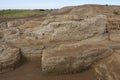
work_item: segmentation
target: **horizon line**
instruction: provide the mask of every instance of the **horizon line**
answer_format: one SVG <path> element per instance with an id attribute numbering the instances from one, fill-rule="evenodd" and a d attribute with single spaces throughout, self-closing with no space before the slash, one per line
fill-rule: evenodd
<path id="1" fill-rule="evenodd" d="M 70 5 L 66 6 L 68 5 L 59 7 L 53 8 L 0 8 L 0 10 L 33 10 L 37 9 L 35 10 L 39 9 L 38 10 L 42 9 L 46 10 L 49 9 L 47 10 L 54 9 L 60 9 L 65 7 L 74 6 L 72 7 L 77 6 L 90 5 L 97 5 L 101 6 L 99 5 L 104 6 L 104 5 L 113 6 L 120 6 L 119 4 L 82 4 L 78 5 Z"/>

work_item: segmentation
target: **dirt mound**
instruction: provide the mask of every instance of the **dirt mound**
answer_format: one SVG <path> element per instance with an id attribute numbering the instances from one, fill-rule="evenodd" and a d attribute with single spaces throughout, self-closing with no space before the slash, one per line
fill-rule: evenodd
<path id="1" fill-rule="evenodd" d="M 65 7 L 52 13 L 53 16 L 54 14 L 57 15 L 79 15 L 79 17 L 83 18 L 92 17 L 97 15 L 101 15 L 99 14 L 104 15 L 105 15 L 109 17 L 118 17 L 119 16 L 120 18 L 120 6 L 110 5 L 83 5 L 79 6 L 74 6 L 70 7 L 72 6 L 68 7 Z"/>

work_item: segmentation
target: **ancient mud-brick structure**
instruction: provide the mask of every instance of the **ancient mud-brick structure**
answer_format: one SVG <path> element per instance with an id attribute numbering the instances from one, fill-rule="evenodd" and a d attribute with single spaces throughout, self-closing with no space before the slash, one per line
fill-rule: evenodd
<path id="1" fill-rule="evenodd" d="M 120 20 L 109 20 L 108 23 L 108 30 L 111 31 L 116 30 L 120 30 Z"/>
<path id="2" fill-rule="evenodd" d="M 106 29 L 110 36 L 110 39 L 114 41 L 118 40 L 117 41 L 120 39 L 120 19 L 108 19 L 107 29 Z"/>

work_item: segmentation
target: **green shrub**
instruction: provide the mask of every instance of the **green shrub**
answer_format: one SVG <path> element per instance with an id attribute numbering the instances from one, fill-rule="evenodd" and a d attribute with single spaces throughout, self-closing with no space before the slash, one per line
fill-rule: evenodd
<path id="1" fill-rule="evenodd" d="M 109 6 L 107 3 L 105 6 Z"/>

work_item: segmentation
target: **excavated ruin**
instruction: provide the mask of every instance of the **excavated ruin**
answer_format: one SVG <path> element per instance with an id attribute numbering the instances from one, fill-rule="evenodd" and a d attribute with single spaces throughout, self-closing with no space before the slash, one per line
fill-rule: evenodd
<path id="1" fill-rule="evenodd" d="M 28 61 L 41 61 L 41 68 L 42 73 L 48 73 L 63 74 L 68 73 L 66 74 L 73 73 L 80 73 L 91 68 L 93 69 L 97 79 L 100 80 L 119 80 L 120 78 L 120 59 L 119 61 L 120 55 L 120 20 L 116 17 L 120 17 L 120 15 L 116 15 L 113 13 L 108 13 L 114 11 L 114 9 L 120 10 L 120 6 L 113 6 L 89 5 L 83 5 L 85 6 L 68 7 L 60 9 L 62 10 L 55 11 L 51 13 L 41 20 L 37 19 L 34 19 L 26 21 L 24 20 L 4 22 L 0 23 L 0 44 L 2 45 L 0 49 L 0 73 L 5 72 L 12 70 L 16 68 L 23 58 L 27 60 Z M 101 12 L 105 10 L 109 12 Z M 99 11 L 96 9 L 100 9 Z"/>

